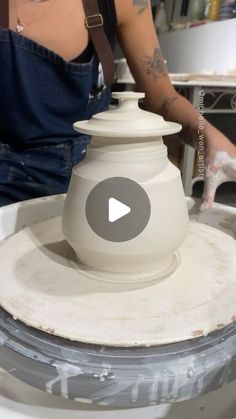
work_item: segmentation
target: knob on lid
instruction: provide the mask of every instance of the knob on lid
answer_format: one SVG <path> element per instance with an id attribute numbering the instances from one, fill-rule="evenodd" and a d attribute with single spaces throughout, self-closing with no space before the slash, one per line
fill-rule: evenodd
<path id="1" fill-rule="evenodd" d="M 138 105 L 138 100 L 145 97 L 144 93 L 128 92 L 118 92 L 112 94 L 113 99 L 118 99 L 118 105 L 115 107 L 111 107 L 106 111 L 96 114 L 89 120 L 76 122 L 74 125 L 74 129 L 79 132 L 95 136 L 132 137 L 151 137 L 167 135 L 181 131 L 181 125 L 176 123 L 165 121 L 162 116 L 149 112 L 140 109 Z"/>

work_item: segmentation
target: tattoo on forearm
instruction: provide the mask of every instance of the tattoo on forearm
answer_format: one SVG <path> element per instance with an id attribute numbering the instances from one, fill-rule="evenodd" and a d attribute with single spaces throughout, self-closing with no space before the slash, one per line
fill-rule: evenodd
<path id="1" fill-rule="evenodd" d="M 145 55 L 142 62 L 143 64 L 143 68 L 146 74 L 153 77 L 154 80 L 160 79 L 162 77 L 167 75 L 167 69 L 161 52 L 160 48 L 155 48 L 154 52 L 152 56 Z"/>
<path id="2" fill-rule="evenodd" d="M 164 104 L 162 111 L 162 116 L 163 114 L 164 118 L 168 116 L 168 113 L 170 108 L 174 102 L 178 99 L 178 95 L 174 95 L 176 96 L 167 97 Z"/>
<path id="3" fill-rule="evenodd" d="M 138 14 L 142 13 L 143 12 L 147 9 L 149 4 L 149 0 L 131 0 L 133 1 L 133 5 L 137 6 L 139 7 Z"/>

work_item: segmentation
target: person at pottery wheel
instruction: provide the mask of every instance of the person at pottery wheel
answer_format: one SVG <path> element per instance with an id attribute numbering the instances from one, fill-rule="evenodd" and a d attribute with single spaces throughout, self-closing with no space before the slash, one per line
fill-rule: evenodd
<path id="1" fill-rule="evenodd" d="M 152 19 L 151 5 L 149 0 L 40 0 L 0 0 L 0 101 L 1 105 L 0 116 L 0 206 L 36 197 L 62 193 L 67 190 L 72 167 L 84 158 L 89 138 L 72 130 L 72 124 L 76 121 L 89 118 L 94 114 L 106 109 L 110 101 L 110 87 L 114 79 L 112 52 L 117 34 L 123 51 L 136 81 L 139 90 L 146 93 L 145 105 L 148 110 L 161 114 L 165 119 L 182 124 L 186 141 L 197 147 L 199 142 L 199 114 L 188 101 L 177 93 L 171 84 L 160 49 Z M 204 140 L 206 168 L 205 173 L 205 189 L 203 197 L 202 209 L 206 209 L 212 204 L 217 186 L 225 181 L 236 181 L 236 147 L 219 131 L 209 123 L 201 121 Z"/>

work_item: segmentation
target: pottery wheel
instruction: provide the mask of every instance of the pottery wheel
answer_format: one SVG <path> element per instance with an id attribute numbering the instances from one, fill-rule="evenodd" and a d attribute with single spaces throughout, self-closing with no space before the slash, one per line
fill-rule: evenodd
<path id="1" fill-rule="evenodd" d="M 206 335 L 213 331 L 224 327 L 236 319 L 236 243 L 233 238 L 214 228 L 195 222 L 191 222 L 188 236 L 179 250 L 179 264 L 176 270 L 167 278 L 149 283 L 123 284 L 101 281 L 101 273 L 96 278 L 96 273 L 76 264 L 72 250 L 64 239 L 61 229 L 61 218 L 57 217 L 34 225 L 21 231 L 2 242 L 0 255 L 1 277 L 1 286 L 0 305 L 17 319 L 28 325 L 54 335 L 81 342 L 110 346 L 151 346 L 187 340 Z"/>

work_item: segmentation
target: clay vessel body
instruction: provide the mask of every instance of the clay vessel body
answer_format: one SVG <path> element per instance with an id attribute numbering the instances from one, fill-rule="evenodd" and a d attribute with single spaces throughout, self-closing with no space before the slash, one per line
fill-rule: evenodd
<path id="1" fill-rule="evenodd" d="M 176 124 L 167 123 L 160 117 L 140 110 L 137 105 L 137 97 L 133 94 L 125 92 L 118 108 L 104 113 L 101 117 L 108 121 L 105 134 L 103 129 L 94 134 L 85 159 L 82 163 L 74 167 L 64 209 L 62 227 L 66 238 L 74 250 L 81 263 L 95 270 L 119 273 L 139 273 L 155 272 L 156 277 L 160 277 L 172 271 L 176 265 L 176 251 L 186 237 L 188 229 L 188 214 L 179 170 L 167 159 L 167 149 L 163 142 L 160 133 L 166 133 L 179 131 L 181 127 Z M 148 224 L 139 235 L 130 240 L 122 242 L 115 242 L 103 239 L 92 230 L 86 218 L 86 202 L 91 191 L 98 183 L 113 177 L 122 177 L 132 180 L 142 187 L 147 194 L 151 205 L 151 212 Z M 88 126 L 83 122 L 76 123 L 76 129 L 91 134 L 95 131 L 96 121 L 87 121 Z M 136 128 L 135 119 L 142 124 L 143 129 Z M 114 117 L 114 127 L 112 136 L 112 121 Z M 157 125 L 154 129 L 154 118 L 160 118 L 155 121 Z M 90 122 L 95 122 L 93 127 Z M 125 122 L 119 122 L 125 118 Z"/>

